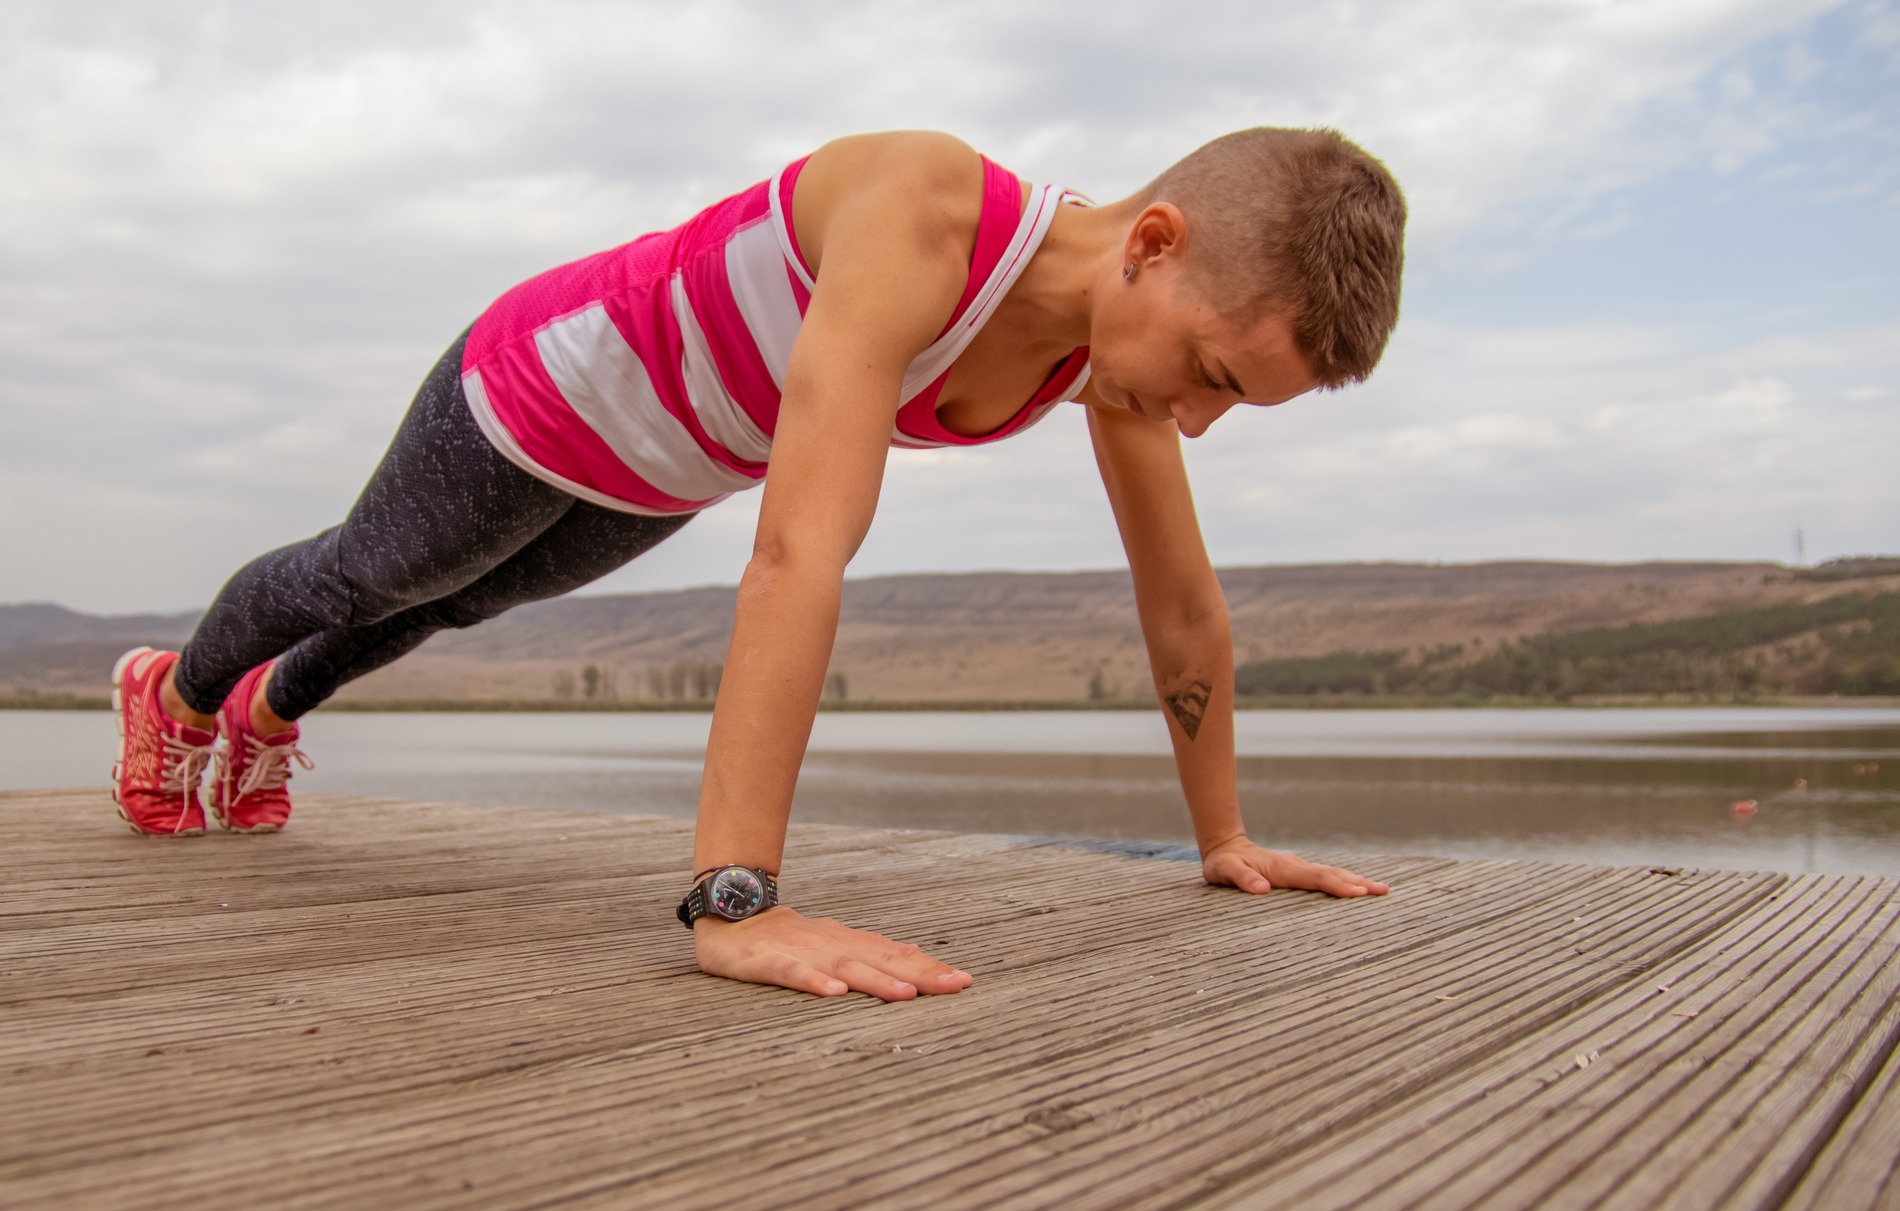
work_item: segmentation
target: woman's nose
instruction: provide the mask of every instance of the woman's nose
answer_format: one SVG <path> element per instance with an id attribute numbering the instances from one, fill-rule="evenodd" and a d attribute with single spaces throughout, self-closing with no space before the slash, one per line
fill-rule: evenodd
<path id="1" fill-rule="evenodd" d="M 1230 405 L 1227 401 L 1191 401 L 1177 400 L 1170 404 L 1170 410 L 1182 435 L 1189 438 L 1196 438 L 1205 433 L 1215 420 L 1225 413 Z"/>

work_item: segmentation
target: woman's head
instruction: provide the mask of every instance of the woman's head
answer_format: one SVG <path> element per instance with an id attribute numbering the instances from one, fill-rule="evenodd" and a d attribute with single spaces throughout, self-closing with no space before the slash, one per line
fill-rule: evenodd
<path id="1" fill-rule="evenodd" d="M 1257 128 L 1218 138 L 1169 168 L 1130 203 L 1138 209 L 1124 241 L 1120 282 L 1111 279 L 1098 294 L 1092 333 L 1098 372 L 1113 401 L 1156 416 L 1184 402 L 1198 416 L 1238 402 L 1277 403 L 1312 388 L 1332 388 L 1365 380 L 1377 363 L 1397 318 L 1403 257 L 1404 199 L 1385 166 L 1334 131 Z M 1185 433 L 1199 428 L 1179 415 Z"/>

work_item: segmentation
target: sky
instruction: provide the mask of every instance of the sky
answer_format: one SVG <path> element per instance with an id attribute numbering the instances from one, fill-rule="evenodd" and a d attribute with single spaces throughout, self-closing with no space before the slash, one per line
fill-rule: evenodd
<path id="1" fill-rule="evenodd" d="M 1236 409 L 1186 449 L 1209 551 L 1217 562 L 1754 559 L 1819 559 L 1900 547 L 1900 5 L 1889 0 L 1549 0 L 965 2 L 483 2 L 60 4 L 13 0 L 0 9 L 0 558 L 0 602 L 54 601 L 97 613 L 200 608 L 245 559 L 340 521 L 436 356 L 496 295 L 535 272 L 675 223 L 840 133 L 915 127 L 949 130 L 1030 179 L 1120 198 L 1205 140 L 1247 125 L 1335 125 L 1387 162 L 1407 192 L 1411 215 L 1402 322 L 1371 383 L 1269 409 Z M 893 452 L 877 521 L 850 573 L 1114 567 L 1123 561 L 1077 408 L 1065 408 L 1023 437 L 973 450 Z M 725 501 L 595 591 L 736 582 L 749 551 L 758 493 Z"/>

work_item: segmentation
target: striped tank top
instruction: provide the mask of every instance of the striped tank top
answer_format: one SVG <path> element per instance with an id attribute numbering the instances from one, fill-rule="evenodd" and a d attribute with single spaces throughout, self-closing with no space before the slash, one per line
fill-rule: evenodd
<path id="1" fill-rule="evenodd" d="M 763 481 L 788 362 L 815 280 L 799 251 L 789 210 L 802 159 L 771 179 L 715 204 L 683 224 L 541 274 L 505 293 L 475 322 L 465 348 L 461 378 L 473 417 L 500 453 L 529 473 L 597 505 L 633 513 L 665 516 L 694 512 Z M 1021 274 L 1046 234 L 1064 193 L 1053 186 L 1029 187 L 985 158 L 983 203 L 969 279 L 949 324 L 906 370 L 891 445 L 920 448 L 982 444 L 1019 433 L 1080 392 L 1088 379 L 1088 349 L 1076 348 L 1011 419 L 990 433 L 968 438 L 948 432 L 936 419 L 935 403 L 953 365 Z"/>

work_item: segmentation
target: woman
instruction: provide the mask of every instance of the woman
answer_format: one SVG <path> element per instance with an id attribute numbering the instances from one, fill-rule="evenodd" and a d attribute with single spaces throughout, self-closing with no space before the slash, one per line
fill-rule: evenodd
<path id="1" fill-rule="evenodd" d="M 1405 209 L 1397 185 L 1378 162 L 1334 132 L 1260 129 L 1231 134 L 1196 151 L 1135 196 L 1099 208 L 1023 182 L 948 135 L 897 132 L 841 139 L 679 226 L 540 275 L 502 296 L 451 348 L 424 385 L 386 456 L 342 525 L 251 562 L 222 591 L 181 655 L 137 649 L 113 670 L 123 739 L 115 796 L 135 832 L 192 836 L 205 828 L 197 782 L 213 763 L 211 806 L 227 829 L 271 832 L 286 823 L 298 718 L 348 680 L 390 662 L 442 627 L 466 627 L 522 602 L 561 594 L 621 566 L 733 491 L 765 486 L 709 741 L 695 848 L 696 881 L 681 906 L 703 971 L 832 996 L 855 988 L 890 1001 L 966 988 L 971 977 L 904 945 L 776 904 L 776 881 L 792 794 L 835 635 L 843 571 L 869 529 L 889 448 L 975 445 L 1017 434 L 1060 404 L 1080 404 L 1134 576 L 1138 610 L 1208 880 L 1258 894 L 1275 885 L 1353 896 L 1384 893 L 1384 884 L 1253 845 L 1239 820 L 1233 750 L 1232 652 L 1223 599 L 1201 540 L 1178 447 L 1239 402 L 1263 407 L 1367 377 L 1397 320 Z"/>

